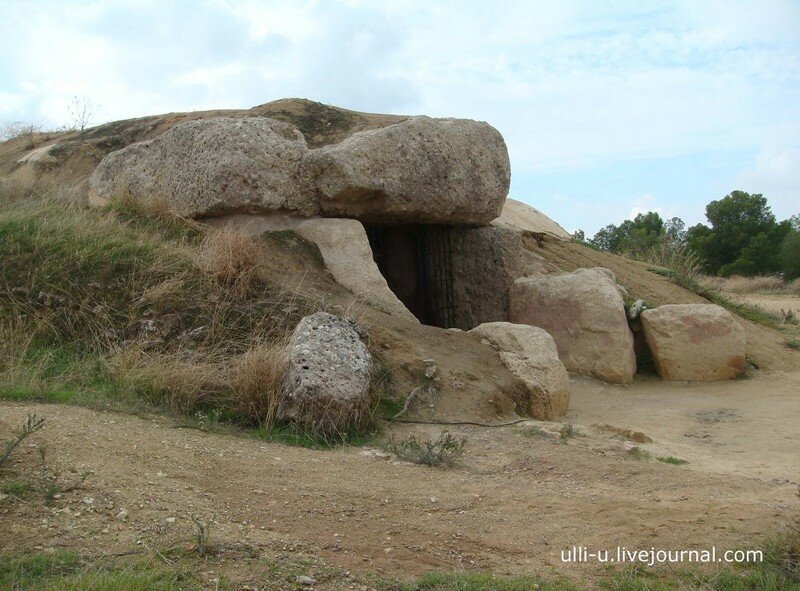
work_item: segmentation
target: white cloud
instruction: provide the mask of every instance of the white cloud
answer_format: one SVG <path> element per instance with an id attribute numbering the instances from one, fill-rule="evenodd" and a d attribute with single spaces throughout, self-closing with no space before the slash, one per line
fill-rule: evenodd
<path id="1" fill-rule="evenodd" d="M 758 153 L 752 165 L 740 173 L 733 181 L 734 186 L 738 189 L 754 193 L 761 193 L 767 198 L 772 207 L 773 211 L 780 220 L 800 212 L 800 145 L 790 145 L 773 143 L 764 146 Z"/>
<path id="2" fill-rule="evenodd" d="M 653 195 L 645 194 L 636 198 L 627 218 L 633 220 L 638 215 L 647 213 L 652 211 L 658 213 L 662 218 L 666 215 L 664 210 L 657 202 L 656 198 Z"/>
<path id="3" fill-rule="evenodd" d="M 623 162 L 633 168 L 639 160 L 702 154 L 761 153 L 735 180 L 735 185 L 765 193 L 781 212 L 797 201 L 797 146 L 785 140 L 800 135 L 800 4 L 791 0 L 610 2 L 601 4 L 577 0 L 543 3 L 515 0 L 498 3 L 451 3 L 405 0 L 376 3 L 371 0 L 170 0 L 89 0 L 70 2 L 0 0 L 0 116 L 4 119 L 43 119 L 59 125 L 68 119 L 67 104 L 73 95 L 85 95 L 102 106 L 102 121 L 170 111 L 218 107 L 246 107 L 287 96 L 304 96 L 354 109 L 467 117 L 487 120 L 502 131 L 510 150 L 515 179 L 578 170 L 582 173 Z M 600 220 L 613 208 L 614 216 L 662 207 L 644 198 L 656 194 L 685 218 L 689 206 L 677 207 L 674 200 L 695 198 L 701 191 L 684 191 L 693 197 L 672 196 L 665 187 L 643 183 L 636 189 L 605 195 L 595 186 L 553 188 Z M 641 198 L 630 205 L 630 196 L 644 193 Z"/>

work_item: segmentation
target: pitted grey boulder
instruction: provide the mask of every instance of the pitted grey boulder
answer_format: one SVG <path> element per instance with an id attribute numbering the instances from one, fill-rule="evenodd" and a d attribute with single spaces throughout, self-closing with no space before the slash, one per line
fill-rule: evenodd
<path id="1" fill-rule="evenodd" d="M 305 140 L 294 126 L 273 119 L 258 117 L 242 118 L 216 117 L 180 123 L 154 139 L 137 143 L 107 155 L 96 168 L 90 179 L 90 196 L 93 203 L 102 205 L 114 198 L 125 197 L 142 204 L 161 200 L 174 214 L 193 218 L 210 216 L 224 213 L 278 211 L 310 215 L 319 213 L 310 191 L 299 186 L 296 173 L 296 164 L 308 151 Z"/>
<path id="2" fill-rule="evenodd" d="M 355 323 L 324 312 L 319 312 L 301 319 L 293 333 L 287 351 L 288 367 L 277 415 L 279 420 L 289 421 L 307 433 L 324 436 L 341 436 L 364 426 L 368 420 L 372 402 L 370 390 L 370 384 L 373 367 L 372 357 L 365 343 L 366 335 Z"/>

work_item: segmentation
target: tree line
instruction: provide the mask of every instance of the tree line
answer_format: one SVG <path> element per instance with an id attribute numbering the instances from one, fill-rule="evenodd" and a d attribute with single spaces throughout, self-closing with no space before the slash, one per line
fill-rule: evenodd
<path id="1" fill-rule="evenodd" d="M 582 230 L 575 231 L 574 238 L 595 248 L 649 261 L 653 254 L 667 250 L 688 252 L 697 258 L 705 273 L 723 276 L 780 275 L 790 280 L 800 276 L 800 214 L 779 222 L 762 194 L 752 194 L 742 191 L 734 191 L 721 199 L 710 202 L 706 207 L 707 224 L 697 224 L 687 229 L 685 223 L 677 217 L 665 220 L 656 212 L 643 213 L 618 225 L 610 224 L 601 229 L 591 238 L 587 240 Z"/>

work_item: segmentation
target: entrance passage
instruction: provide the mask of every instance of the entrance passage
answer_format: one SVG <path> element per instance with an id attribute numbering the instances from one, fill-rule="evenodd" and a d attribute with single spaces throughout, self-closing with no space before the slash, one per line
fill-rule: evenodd
<path id="1" fill-rule="evenodd" d="M 424 324 L 447 328 L 454 327 L 454 310 L 451 231 L 450 226 L 418 225 L 397 226 L 365 226 L 375 261 L 389 287 L 407 308 Z"/>

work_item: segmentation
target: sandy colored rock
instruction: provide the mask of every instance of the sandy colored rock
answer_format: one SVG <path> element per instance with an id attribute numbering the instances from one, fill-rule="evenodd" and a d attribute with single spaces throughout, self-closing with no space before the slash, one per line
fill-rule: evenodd
<path id="1" fill-rule="evenodd" d="M 138 202 L 163 201 L 170 210 L 182 216 L 194 218 L 224 214 L 280 212 L 309 216 L 319 213 L 327 217 L 344 217 L 383 222 L 450 223 L 479 224 L 488 222 L 499 215 L 510 184 L 510 166 L 507 150 L 501 135 L 487 123 L 458 119 L 434 119 L 422 116 L 388 121 L 385 127 L 356 132 L 341 141 L 309 150 L 303 133 L 294 125 L 266 117 L 228 117 L 205 118 L 176 124 L 161 135 L 143 142 L 135 143 L 106 155 L 90 177 L 90 202 L 100 206 L 113 198 L 124 196 Z"/>
<path id="2" fill-rule="evenodd" d="M 560 358 L 568 370 L 584 375 L 590 375 L 611 383 L 628 383 L 632 381 L 636 368 L 632 334 L 628 326 L 623 300 L 609 271 L 605 269 L 579 269 L 572 273 L 539 277 L 528 277 L 517 279 L 510 290 L 509 298 L 511 322 L 541 327 L 551 334 L 556 344 Z"/>
<path id="3" fill-rule="evenodd" d="M 657 371 L 664 380 L 710 381 L 731 379 L 741 375 L 745 367 L 746 333 L 733 316 L 722 307 L 711 304 L 672 304 L 642 311 L 640 316 L 644 333 Z"/>
<path id="4" fill-rule="evenodd" d="M 343 435 L 364 425 L 367 421 L 371 404 L 370 383 L 373 366 L 372 357 L 364 341 L 365 333 L 351 321 L 323 312 L 318 312 L 302 319 L 294 330 L 287 349 L 288 367 L 277 415 L 278 419 L 289 421 L 308 433 L 329 436 Z"/>
<path id="5" fill-rule="evenodd" d="M 419 116 L 383 128 L 356 133 L 343 141 L 314 150 L 304 160 L 302 165 L 304 181 L 315 186 L 323 216 L 353 217 L 367 221 L 478 224 L 487 223 L 500 214 L 510 184 L 510 165 L 507 149 L 501 135 L 487 123 L 461 119 L 437 119 Z"/>
<path id="6" fill-rule="evenodd" d="M 99 164 L 90 178 L 90 199 L 95 204 L 103 204 L 116 197 L 125 197 L 141 203 L 160 200 L 177 215 L 192 218 L 239 212 L 279 211 L 310 215 L 317 213 L 317 207 L 308 191 L 297 183 L 296 164 L 308 151 L 304 138 L 295 127 L 277 120 L 259 117 L 242 118 L 216 117 L 178 124 L 154 139 L 134 144 L 109 154 Z"/>
<path id="7" fill-rule="evenodd" d="M 529 397 L 525 402 L 524 412 L 539 420 L 552 420 L 565 414 L 568 410 L 570 397 L 568 374 L 558 355 L 555 343 L 551 335 L 544 330 L 533 326 L 503 322 L 492 322 L 482 324 L 469 331 L 485 340 L 498 351 L 501 359 L 508 369 L 523 381 L 527 386 Z"/>
<path id="8" fill-rule="evenodd" d="M 562 240 L 571 240 L 572 236 L 556 222 L 537 209 L 529 205 L 507 197 L 503 206 L 500 216 L 491 222 L 491 225 L 501 228 L 547 235 Z"/>
<path id="9" fill-rule="evenodd" d="M 229 227 L 249 236 L 257 236 L 272 232 L 291 231 L 317 246 L 326 268 L 338 284 L 349 290 L 359 299 L 400 319 L 419 325 L 419 320 L 409 311 L 392 291 L 377 266 L 363 225 L 357 220 L 338 218 L 310 218 L 281 214 L 233 214 L 204 219 L 208 224 L 217 227 Z"/>
<path id="10" fill-rule="evenodd" d="M 369 303 L 399 318 L 418 324 L 419 320 L 409 311 L 391 290 L 374 261 L 373 254 L 363 225 L 358 220 L 333 218 L 305 220 L 296 226 L 295 231 L 304 238 L 317 245 L 326 267 L 338 283 Z"/>

